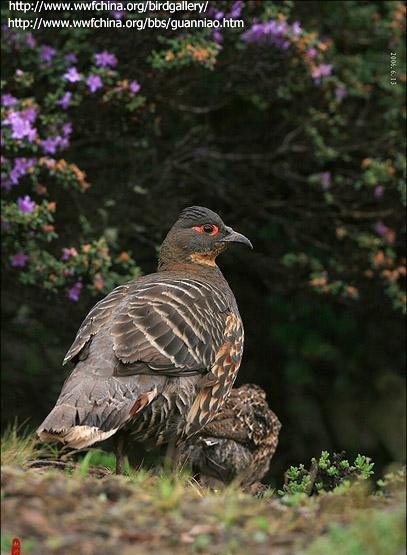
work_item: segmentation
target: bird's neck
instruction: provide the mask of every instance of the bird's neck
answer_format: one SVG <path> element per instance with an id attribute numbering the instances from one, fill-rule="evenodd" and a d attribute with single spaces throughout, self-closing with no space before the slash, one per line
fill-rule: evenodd
<path id="1" fill-rule="evenodd" d="M 158 272 L 172 272 L 186 276 L 194 277 L 198 279 L 202 279 L 206 281 L 223 283 L 225 279 L 220 269 L 217 265 L 214 260 L 205 258 L 205 256 L 182 256 L 181 253 L 177 253 L 171 249 L 165 252 L 161 250 L 158 265 Z"/>
<path id="2" fill-rule="evenodd" d="M 159 259 L 158 272 L 175 272 L 184 275 L 204 279 L 210 281 L 224 281 L 224 277 L 219 267 L 215 264 L 208 264 L 204 262 L 200 262 L 195 259 L 194 261 L 190 260 L 171 260 L 167 258 L 163 260 Z"/>

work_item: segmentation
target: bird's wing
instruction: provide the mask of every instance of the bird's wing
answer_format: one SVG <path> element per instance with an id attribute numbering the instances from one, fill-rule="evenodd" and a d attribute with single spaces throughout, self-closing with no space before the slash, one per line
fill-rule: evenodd
<path id="1" fill-rule="evenodd" d="M 235 379 L 241 362 L 243 350 L 244 333 L 242 323 L 238 312 L 232 312 L 227 316 L 223 332 L 223 340 L 221 345 L 215 354 L 215 361 L 211 368 L 211 373 L 216 379 L 215 383 L 202 389 L 195 399 L 193 404 L 187 415 L 185 431 L 185 436 L 192 435 L 204 427 L 214 416 L 227 398 L 233 385 Z"/>
<path id="2" fill-rule="evenodd" d="M 113 312 L 121 301 L 129 294 L 130 284 L 126 284 L 116 288 L 109 294 L 95 305 L 91 310 L 81 325 L 78 331 L 74 341 L 64 358 L 63 365 L 70 361 L 75 362 L 80 359 L 88 343 L 108 322 Z"/>
<path id="3" fill-rule="evenodd" d="M 228 304 L 222 292 L 215 287 L 190 279 L 168 279 L 156 275 L 156 277 L 117 288 L 94 307 L 82 325 L 73 344 L 64 361 L 80 358 L 92 336 L 96 335 L 103 326 L 108 326 L 117 362 L 114 375 L 129 375 L 149 372 L 167 375 L 182 375 L 208 371 L 215 361 L 217 353 L 224 340 L 225 324 L 228 314 Z"/>

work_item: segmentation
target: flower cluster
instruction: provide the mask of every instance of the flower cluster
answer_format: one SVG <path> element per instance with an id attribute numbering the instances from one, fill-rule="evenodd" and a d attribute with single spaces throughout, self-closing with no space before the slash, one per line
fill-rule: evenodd
<path id="1" fill-rule="evenodd" d="M 13 186 L 18 185 L 20 179 L 28 173 L 32 169 L 36 162 L 35 158 L 16 157 L 12 166 L 8 174 L 2 172 L 1 183 L 4 188 L 9 189 Z M 6 168 L 8 164 L 8 160 L 2 155 L 2 170 Z"/>
<path id="2" fill-rule="evenodd" d="M 301 35 L 302 31 L 300 23 L 296 21 L 290 26 L 285 19 L 281 18 L 280 20 L 272 20 L 262 23 L 254 23 L 249 30 L 242 34 L 242 40 L 248 43 L 267 43 L 286 51 L 290 46 L 294 37 Z"/>
<path id="3" fill-rule="evenodd" d="M 50 291 L 64 290 L 70 301 L 77 302 L 83 290 L 87 289 L 96 294 L 110 289 L 122 279 L 123 273 L 128 276 L 138 271 L 131 256 L 112 258 L 104 238 L 93 240 L 81 246 L 63 248 L 62 256 L 55 252 L 53 241 L 59 237 L 55 216 L 57 207 L 55 201 L 45 199 L 55 185 L 86 192 L 90 185 L 84 172 L 75 164 L 56 156 L 69 147 L 74 126 L 67 114 L 89 96 L 101 91 L 104 102 L 126 95 L 129 111 L 137 109 L 143 102 L 140 83 L 134 79 L 122 79 L 116 69 L 119 59 L 111 52 L 105 50 L 94 53 L 88 61 L 88 68 L 80 63 L 76 53 L 62 51 L 48 44 L 39 44 L 33 34 L 13 33 L 6 31 L 5 49 L 17 49 L 20 55 L 27 51 L 28 62 L 9 79 L 3 92 L 1 109 L 3 153 L 1 160 L 1 185 L 9 196 L 2 201 L 2 230 L 10 268 L 18 272 L 18 277 L 23 283 L 40 286 Z M 43 97 L 34 98 L 35 89 L 35 63 L 42 74 L 52 83 L 56 83 L 55 90 L 51 90 Z"/>
<path id="4" fill-rule="evenodd" d="M 231 4 L 229 12 L 226 8 L 224 12 L 219 6 L 211 5 L 206 12 L 206 16 L 219 21 L 223 19 L 238 19 L 241 15 L 244 4 L 242 0 L 236 0 Z M 212 39 L 218 43 L 222 43 L 224 39 L 221 28 L 214 30 L 212 34 Z"/>
<path id="5" fill-rule="evenodd" d="M 388 84 L 364 65 L 357 38 L 353 56 L 340 52 L 341 44 L 336 43 L 335 30 L 328 22 L 322 36 L 306 28 L 313 21 L 304 14 L 299 22 L 291 2 L 250 2 L 220 0 L 210 3 L 206 16 L 214 20 L 244 18 L 246 28 L 196 29 L 190 35 L 185 31 L 150 35 L 151 46 L 140 45 L 141 64 L 126 62 L 133 68 L 133 73 L 122 71 L 126 66 L 115 51 L 117 44 L 112 38 L 101 43 L 96 34 L 66 31 L 67 41 L 46 32 L 38 35 L 4 28 L 5 52 L 12 68 L 2 84 L 1 118 L 3 150 L 1 176 L 5 200 L 2 227 L 6 240 L 6 261 L 20 279 L 40 283 L 50 290 L 62 289 L 74 301 L 90 287 L 95 293 L 106 289 L 106 268 L 111 264 L 129 272 L 134 263 L 126 252 L 92 273 L 92 260 L 86 265 L 82 245 L 67 237 L 59 225 L 60 205 L 57 210 L 53 195 L 75 194 L 88 190 L 91 181 L 73 161 L 86 121 L 87 108 L 95 105 L 108 116 L 129 115 L 121 118 L 128 137 L 134 138 L 132 126 L 140 126 L 141 114 L 147 123 L 145 135 L 134 142 L 142 147 L 136 155 L 141 161 L 153 142 L 148 130 L 160 133 L 164 119 L 159 112 L 163 102 L 190 118 L 189 126 L 204 105 L 207 93 L 217 99 L 208 105 L 208 113 L 225 105 L 238 120 L 237 107 L 247 104 L 261 115 L 283 102 L 285 117 L 292 105 L 294 116 L 284 123 L 288 133 L 276 150 L 275 182 L 285 173 L 291 188 L 304 189 L 318 210 L 326 204 L 328 208 L 326 219 L 338 217 L 331 229 L 325 228 L 330 240 L 345 251 L 356 252 L 364 262 L 358 266 L 387 283 L 390 297 L 398 303 L 401 298 L 398 286 L 402 275 L 400 259 L 396 262 L 401 237 L 394 211 L 390 210 L 398 194 L 405 202 L 404 159 L 395 148 L 368 149 L 355 139 L 351 153 L 343 147 L 355 131 L 349 124 L 356 113 L 354 101 L 374 93 L 380 96 Z M 324 263 L 319 265 L 308 257 L 304 280 L 314 291 L 356 298 L 361 286 L 352 269 L 359 264 L 334 265 L 340 254 L 329 256 L 327 248 L 319 257 Z M 391 28 L 396 42 L 400 42 L 405 8 L 397 2 L 386 17 L 386 28 Z M 202 134 L 205 138 L 194 150 L 203 160 L 211 150 L 210 117 Z M 147 102 L 144 96 L 144 80 L 139 73 L 142 68 L 158 94 Z M 368 263 L 380 251 L 395 261 L 393 267 Z M 96 240 L 89 229 L 79 228 L 86 246 Z M 238 66 L 259 77 L 259 83 L 243 79 Z M 381 96 L 386 116 L 394 122 L 395 108 L 386 108 L 386 99 Z M 285 170 L 297 157 L 303 157 L 298 171 Z M 110 12 L 112 18 L 135 17 L 132 13 Z M 200 90 L 207 69 L 215 71 Z M 176 96 L 171 88 L 175 82 L 183 84 Z M 236 161 L 248 154 L 237 147 Z M 217 160 L 223 157 L 220 142 L 216 152 Z M 310 231 L 310 241 L 323 242 Z M 398 136 L 395 130 L 388 139 L 390 144 Z M 310 93 L 313 101 L 299 105 Z M 174 79 L 167 79 L 162 70 L 170 71 Z M 222 79 L 228 78 L 228 85 L 222 90 Z M 297 264 L 302 264 L 301 252 L 297 254 Z M 395 98 L 400 92 L 401 88 L 393 88 Z M 176 72 L 186 72 L 186 80 Z M 276 141 L 282 132 L 276 131 Z"/>
<path id="6" fill-rule="evenodd" d="M 157 69 L 168 69 L 186 66 L 192 64 L 200 65 L 208 69 L 214 69 L 217 58 L 221 48 L 217 43 L 212 40 L 206 39 L 192 35 L 186 35 L 181 38 L 173 39 L 167 39 L 164 41 L 169 47 L 159 52 L 154 51 L 151 56 L 151 62 L 153 67 Z"/>
<path id="7" fill-rule="evenodd" d="M 285 16 L 280 13 L 277 18 L 262 22 L 255 22 L 241 37 L 244 42 L 249 43 L 271 45 L 281 50 L 286 51 L 293 47 L 296 56 L 300 56 L 309 70 L 311 76 L 315 84 L 321 84 L 322 79 L 331 75 L 333 71 L 333 65 L 325 63 L 321 60 L 321 53 L 325 51 L 329 45 L 327 42 L 319 41 L 314 33 L 306 33 L 299 22 L 295 21 L 291 24 L 288 23 Z M 346 95 L 346 90 L 343 84 L 337 87 L 336 94 L 338 100 L 342 100 Z"/>
<path id="8" fill-rule="evenodd" d="M 37 112 L 35 108 L 31 107 L 20 111 L 12 109 L 8 111 L 7 117 L 3 120 L 3 124 L 11 127 L 11 139 L 22 139 L 27 138 L 28 142 L 33 142 L 37 137 L 37 130 L 33 125 L 37 117 Z"/>

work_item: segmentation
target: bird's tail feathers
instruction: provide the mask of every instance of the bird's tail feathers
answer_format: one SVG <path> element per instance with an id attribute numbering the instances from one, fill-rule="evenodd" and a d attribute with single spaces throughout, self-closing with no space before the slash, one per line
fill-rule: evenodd
<path id="1" fill-rule="evenodd" d="M 37 434 L 42 441 L 59 441 L 75 449 L 81 449 L 90 446 L 95 443 L 106 439 L 117 433 L 118 427 L 105 431 L 96 426 L 75 424 L 78 420 L 76 407 L 70 405 L 63 404 L 56 405 L 38 429 Z"/>
<path id="2" fill-rule="evenodd" d="M 82 449 L 112 436 L 131 418 L 146 407 L 157 396 L 157 388 L 145 388 L 135 380 L 131 378 L 102 377 L 93 375 L 72 374 L 65 383 L 56 405 L 37 430 L 38 437 L 44 441 L 59 441 L 75 449 Z"/>

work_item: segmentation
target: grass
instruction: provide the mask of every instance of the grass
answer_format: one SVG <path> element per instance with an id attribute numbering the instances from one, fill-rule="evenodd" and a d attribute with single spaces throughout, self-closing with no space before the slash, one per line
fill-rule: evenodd
<path id="1" fill-rule="evenodd" d="M 29 461 L 41 458 L 43 456 L 51 456 L 53 452 L 52 446 L 44 446 L 33 434 L 28 431 L 23 429 L 22 425 L 18 426 L 16 423 L 7 427 L 2 437 L 1 444 L 1 451 L 2 455 L 1 459 L 2 465 L 18 464 L 25 467 Z"/>
<path id="2" fill-rule="evenodd" d="M 33 437 L 16 429 L 8 429 L 2 442 L 3 514 L 3 528 L 2 553 L 10 553 L 10 543 L 13 537 L 20 537 L 23 555 L 65 555 L 76 553 L 111 555 L 121 553 L 126 555 L 154 553 L 188 555 L 262 555 L 267 553 L 317 555 L 332 553 L 339 555 L 397 555 L 404 551 L 404 494 L 405 472 L 396 469 L 380 481 L 378 491 L 366 486 L 367 481 L 344 483 L 333 491 L 310 497 L 303 492 L 286 493 L 282 498 L 272 490 L 259 499 L 243 493 L 235 483 L 218 492 L 205 489 L 186 473 L 166 470 L 158 475 L 143 469 L 133 469 L 128 465 L 124 476 L 113 475 L 115 456 L 95 448 L 80 456 L 80 460 L 64 470 L 47 467 L 30 468 L 30 462 L 50 454 L 55 458 L 55 454 Z M 360 463 L 365 469 L 366 460 Z"/>

